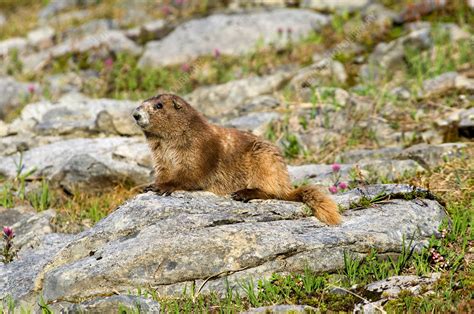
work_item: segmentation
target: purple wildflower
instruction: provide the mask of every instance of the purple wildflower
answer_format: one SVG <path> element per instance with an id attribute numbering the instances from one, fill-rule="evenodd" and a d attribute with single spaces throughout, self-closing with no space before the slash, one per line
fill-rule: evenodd
<path id="1" fill-rule="evenodd" d="M 31 84 L 29 85 L 28 86 L 28 92 L 31 94 L 33 94 L 35 91 L 36 90 L 35 85 Z"/>
<path id="2" fill-rule="evenodd" d="M 336 163 L 335 163 L 331 165 L 333 172 L 339 172 L 341 168 L 340 164 Z"/>
<path id="3" fill-rule="evenodd" d="M 167 16 L 171 14 L 172 13 L 170 7 L 166 5 L 164 5 L 161 9 L 161 10 L 163 14 L 163 15 Z"/>
<path id="4" fill-rule="evenodd" d="M 188 63 L 184 63 L 183 65 L 182 63 L 181 70 L 184 72 L 190 72 L 191 68 L 191 67 Z"/>
<path id="5" fill-rule="evenodd" d="M 342 183 L 339 183 L 338 187 L 340 188 L 338 189 L 344 190 L 348 188 L 348 186 L 345 182 L 341 182 Z"/>
<path id="6" fill-rule="evenodd" d="M 114 61 L 113 60 L 110 56 L 109 58 L 105 59 L 104 64 L 104 65 L 107 69 L 111 69 L 113 66 Z"/>
<path id="7" fill-rule="evenodd" d="M 5 240 L 12 240 L 15 236 L 15 234 L 12 228 L 7 226 L 4 226 L 3 229 L 3 236 Z"/>
<path id="8" fill-rule="evenodd" d="M 333 194 L 335 194 L 339 191 L 338 190 L 337 186 L 332 186 L 327 189 Z"/>
<path id="9" fill-rule="evenodd" d="M 221 54 L 220 50 L 216 48 L 214 50 L 214 56 L 215 58 L 219 58 Z"/>

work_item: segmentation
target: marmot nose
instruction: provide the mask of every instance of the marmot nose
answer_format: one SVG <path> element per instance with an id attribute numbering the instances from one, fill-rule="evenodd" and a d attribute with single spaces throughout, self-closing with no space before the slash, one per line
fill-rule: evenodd
<path id="1" fill-rule="evenodd" d="M 141 116 L 138 111 L 134 111 L 132 115 L 136 121 L 139 121 L 141 117 Z"/>

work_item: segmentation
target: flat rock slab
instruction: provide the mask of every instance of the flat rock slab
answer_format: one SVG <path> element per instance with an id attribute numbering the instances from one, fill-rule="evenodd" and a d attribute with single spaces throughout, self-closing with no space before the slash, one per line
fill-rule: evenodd
<path id="1" fill-rule="evenodd" d="M 43 237 L 40 245 L 32 249 L 25 250 L 19 253 L 17 259 L 11 263 L 7 264 L 0 263 L 0 300 L 8 296 L 10 296 L 27 304 L 31 304 L 35 302 L 36 296 L 34 289 L 34 283 L 35 279 L 49 261 L 50 262 L 59 250 L 72 240 L 72 236 L 63 234 L 48 234 Z"/>
<path id="2" fill-rule="evenodd" d="M 21 116 L 12 123 L 9 127 L 9 133 L 22 133 L 29 132 L 43 136 L 48 135 L 56 135 L 87 136 L 100 134 L 115 135 L 142 135 L 141 131 L 136 125 L 131 115 L 132 110 L 139 104 L 137 102 L 120 100 L 106 99 L 90 99 L 83 97 L 65 97 L 57 102 L 50 102 L 46 101 L 27 105 L 22 111 Z"/>
<path id="3" fill-rule="evenodd" d="M 238 117 L 240 112 L 245 110 L 249 102 L 257 97 L 262 95 L 271 94 L 280 88 L 288 81 L 292 74 L 289 72 L 278 72 L 272 75 L 258 77 L 256 76 L 228 82 L 223 84 L 208 86 L 198 87 L 191 93 L 185 96 L 186 100 L 197 109 L 208 117 L 223 117 L 225 116 Z"/>
<path id="4" fill-rule="evenodd" d="M 100 190 L 122 183 L 142 184 L 151 180 L 151 166 L 147 146 L 142 138 L 109 137 L 111 138 L 79 139 L 63 140 L 29 150 L 23 153 L 23 163 L 25 170 L 36 169 L 33 176 L 46 178 L 52 183 L 61 187 L 68 191 L 73 192 L 78 189 L 84 191 Z M 19 156 L 13 155 L 0 158 L 0 174 L 8 177 L 15 178 Z"/>
<path id="5" fill-rule="evenodd" d="M 116 291 L 132 291 L 138 287 L 154 288 L 162 295 L 179 294 L 193 283 L 198 287 L 205 282 L 203 291 L 225 291 L 227 279 L 231 287 L 239 288 L 241 281 L 266 277 L 276 272 L 282 273 L 303 271 L 307 267 L 319 272 L 331 272 L 343 267 L 343 256 L 345 251 L 361 257 L 374 248 L 381 254 L 393 254 L 401 251 L 403 239 L 413 238 L 413 245 L 425 244 L 431 236 L 438 234 L 438 228 L 445 216 L 444 208 L 437 202 L 429 198 L 427 192 L 405 185 L 377 185 L 351 191 L 335 197 L 342 208 L 348 208 L 352 202 L 364 197 L 369 199 L 382 194 L 394 198 L 367 208 L 345 211 L 342 225 L 329 227 L 312 217 L 308 217 L 308 211 L 304 204 L 272 200 L 241 203 L 205 192 L 177 192 L 168 197 L 163 197 L 150 193 L 138 195 L 121 206 L 113 213 L 92 228 L 80 234 L 55 256 L 35 282 L 48 302 L 56 300 L 71 302 L 111 294 Z"/>
<path id="6" fill-rule="evenodd" d="M 31 208 L 27 207 L 28 206 L 23 206 L 12 208 L 5 208 L 0 206 L 0 227 L 6 226 L 10 226 L 23 219 L 26 218 L 30 217 L 34 215 L 34 213 Z M 0 191 L 2 189 L 1 185 L 0 187 Z"/>
<path id="7" fill-rule="evenodd" d="M 309 34 L 313 31 L 317 31 L 330 20 L 327 16 L 306 10 L 296 9 L 279 9 L 277 10 L 236 14 L 216 14 L 205 18 L 192 20 L 179 26 L 162 40 L 149 42 L 144 53 L 139 62 L 140 66 L 144 68 L 183 63 L 204 55 L 211 55 L 217 50 L 226 55 L 241 55 L 256 49 L 258 43 L 265 45 L 273 44 L 277 46 L 282 46 L 292 40 L 296 41 Z"/>

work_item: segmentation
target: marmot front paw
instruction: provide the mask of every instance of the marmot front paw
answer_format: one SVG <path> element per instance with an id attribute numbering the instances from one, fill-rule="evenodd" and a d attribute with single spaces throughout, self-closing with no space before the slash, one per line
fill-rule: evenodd
<path id="1" fill-rule="evenodd" d="M 155 184 L 151 184 L 147 186 L 143 189 L 143 191 L 144 193 L 149 192 L 153 192 L 159 195 L 169 196 L 173 191 L 174 193 L 175 189 L 171 187 L 163 186 L 158 186 Z"/>

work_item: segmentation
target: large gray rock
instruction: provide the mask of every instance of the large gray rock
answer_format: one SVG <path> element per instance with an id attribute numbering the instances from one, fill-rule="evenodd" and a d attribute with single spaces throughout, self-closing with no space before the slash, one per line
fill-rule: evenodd
<path id="1" fill-rule="evenodd" d="M 17 257 L 13 262 L 6 264 L 0 263 L 0 289 L 0 299 L 10 296 L 17 300 L 21 300 L 23 303 L 31 305 L 35 303 L 37 295 L 34 290 L 35 279 L 47 263 L 51 261 L 59 250 L 72 240 L 72 235 L 56 234 L 46 234 L 41 240 L 40 244 L 33 249 L 27 249 L 20 251 Z"/>
<path id="2" fill-rule="evenodd" d="M 261 77 L 252 77 L 228 82 L 228 83 L 212 86 L 199 87 L 185 97 L 193 106 L 206 115 L 210 117 L 237 116 L 240 111 L 245 111 L 245 105 L 250 102 L 256 97 L 262 95 L 270 94 L 282 87 L 292 75 L 286 72 L 279 72 L 272 75 Z"/>
<path id="3" fill-rule="evenodd" d="M 20 117 L 12 122 L 9 128 L 9 133 L 23 133 L 28 132 L 40 135 L 73 135 L 78 136 L 102 134 L 117 135 L 142 135 L 141 131 L 137 126 L 131 115 L 132 110 L 137 106 L 137 102 L 106 99 L 93 99 L 73 97 L 69 97 L 61 99 L 57 102 L 51 102 L 47 101 L 28 105 L 23 109 Z"/>
<path id="4" fill-rule="evenodd" d="M 31 93 L 39 91 L 39 85 L 35 83 L 31 83 L 17 82 L 14 78 L 10 77 L 0 77 L 0 119 L 2 119 L 9 113 L 14 110 L 26 99 L 33 94 Z"/>
<path id="5" fill-rule="evenodd" d="M 203 55 L 212 55 L 217 48 L 220 53 L 230 55 L 239 55 L 247 53 L 255 49 L 258 41 L 265 45 L 274 44 L 278 46 L 284 45 L 290 40 L 297 40 L 317 30 L 329 21 L 328 17 L 320 14 L 305 10 L 277 9 L 279 10 L 245 13 L 228 15 L 222 14 L 217 14 L 201 19 L 192 20 L 179 26 L 162 40 L 149 42 L 139 63 L 140 67 L 155 67 L 173 64 L 183 63 Z M 283 35 L 278 30 L 283 30 Z"/>
<path id="6" fill-rule="evenodd" d="M 167 198 L 151 193 L 142 194 L 124 204 L 113 213 L 90 229 L 83 232 L 57 254 L 36 281 L 36 285 L 42 292 L 46 301 L 51 302 L 57 300 L 73 302 L 121 291 L 133 291 L 137 287 L 153 287 L 160 295 L 181 294 L 184 287 L 195 283 L 197 287 L 203 285 L 203 293 L 210 291 L 225 291 L 227 281 L 231 288 L 238 288 L 238 282 L 266 277 L 272 274 L 302 271 L 307 267 L 320 272 L 334 271 L 343 267 L 343 256 L 345 251 L 360 257 L 375 249 L 381 254 L 400 252 L 404 239 L 414 237 L 413 245 L 426 244 L 433 235 L 437 235 L 438 226 L 445 217 L 444 207 L 427 197 L 428 193 L 410 186 L 384 185 L 361 188 L 335 197 L 343 209 L 363 197 L 370 198 L 383 194 L 391 198 L 390 202 L 367 208 L 345 211 L 342 225 L 327 227 L 313 217 L 309 217 L 305 206 L 296 203 L 271 200 L 246 203 L 237 202 L 205 192 L 177 192 Z M 417 196 L 423 200 L 406 200 Z"/>
<path id="7" fill-rule="evenodd" d="M 113 137 L 109 138 L 81 139 L 64 140 L 31 149 L 23 153 L 23 163 L 26 171 L 35 168 L 34 177 L 46 177 L 50 182 L 61 187 L 70 192 L 74 192 L 76 189 L 88 191 L 99 190 L 121 183 L 142 184 L 151 181 L 151 164 L 147 146 L 142 138 L 126 138 Z M 0 174 L 12 178 L 16 176 L 18 156 L 12 156 L 0 157 Z"/>

